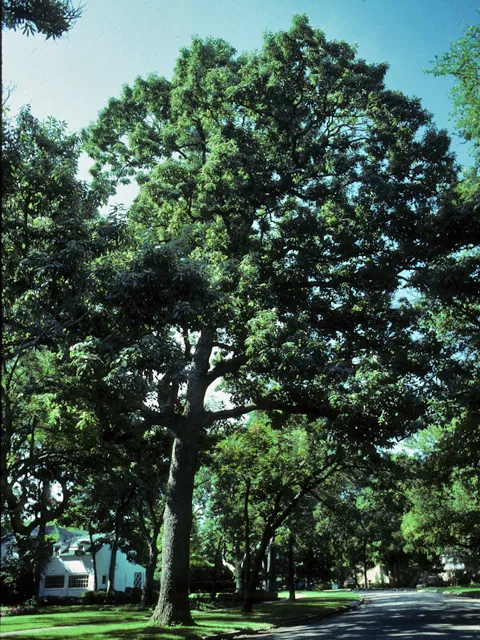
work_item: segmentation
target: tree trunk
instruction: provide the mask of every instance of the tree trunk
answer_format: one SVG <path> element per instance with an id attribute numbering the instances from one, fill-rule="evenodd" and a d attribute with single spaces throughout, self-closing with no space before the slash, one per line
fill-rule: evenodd
<path id="1" fill-rule="evenodd" d="M 242 611 L 248 613 L 252 611 L 253 607 L 253 602 L 251 592 L 251 561 L 250 538 L 249 506 L 250 480 L 247 480 L 246 483 L 244 503 L 244 515 L 245 537 L 245 552 L 244 569 L 243 592 L 243 598 Z"/>
<path id="2" fill-rule="evenodd" d="M 294 536 L 290 532 L 288 540 L 288 577 L 287 579 L 289 591 L 289 600 L 293 602 L 296 598 L 295 587 L 295 577 L 294 554 Z"/>
<path id="3" fill-rule="evenodd" d="M 220 567 L 221 569 L 222 563 L 222 551 L 223 541 L 224 540 L 220 539 L 215 553 L 214 566 L 212 576 L 212 584 L 210 597 L 212 601 L 215 600 L 217 591 L 217 583 L 219 572 Z"/>
<path id="4" fill-rule="evenodd" d="M 235 588 L 237 593 L 243 593 L 243 585 L 244 581 L 243 576 L 243 559 L 236 558 L 234 561 Z"/>
<path id="5" fill-rule="evenodd" d="M 366 552 L 367 545 L 366 541 L 364 541 L 363 546 L 362 553 L 363 551 L 363 561 L 364 577 L 364 581 L 365 589 L 368 589 L 367 567 L 367 550 Z"/>
<path id="6" fill-rule="evenodd" d="M 94 576 L 94 591 L 98 591 L 98 578 L 97 574 L 96 555 L 96 551 L 94 547 L 93 530 L 90 522 L 89 524 L 88 530 L 89 534 L 90 546 L 91 551 L 93 568 Z"/>
<path id="7" fill-rule="evenodd" d="M 33 574 L 33 591 L 35 600 L 39 602 L 40 598 L 39 593 L 43 566 L 45 562 L 45 548 L 46 544 L 45 540 L 46 536 L 46 522 L 42 518 L 39 528 L 37 539 L 38 545 Z"/>
<path id="8" fill-rule="evenodd" d="M 141 605 L 144 607 L 150 607 L 153 603 L 154 577 L 158 559 L 158 550 L 155 537 L 152 545 L 149 548 L 149 559 L 146 568 L 145 579 L 145 583 L 143 587 L 141 601 Z"/>
<path id="9" fill-rule="evenodd" d="M 267 590 L 272 593 L 276 593 L 277 589 L 276 568 L 276 552 L 274 543 L 272 538 L 269 544 L 268 553 L 268 579 Z"/>
<path id="10" fill-rule="evenodd" d="M 248 596 L 247 602 L 249 603 L 250 609 L 242 609 L 245 611 L 252 611 L 253 605 L 253 595 L 255 594 L 259 581 L 260 574 L 268 545 L 271 537 L 268 532 L 264 532 L 264 535 L 258 547 L 253 555 L 249 560 L 249 576 L 246 587 L 246 593 Z"/>
<path id="11" fill-rule="evenodd" d="M 50 481 L 44 480 L 42 484 L 42 492 L 40 520 L 37 537 L 37 541 L 38 545 L 37 550 L 33 574 L 33 583 L 34 596 L 38 603 L 42 571 L 47 555 L 46 533 L 47 517 L 47 507 L 50 496 Z"/>
<path id="12" fill-rule="evenodd" d="M 153 605 L 154 576 L 157 565 L 159 552 L 158 549 L 158 538 L 161 526 L 161 520 L 158 520 L 154 525 L 153 533 L 151 538 L 148 542 L 149 553 L 149 557 L 146 569 L 145 579 L 145 583 L 142 590 L 141 603 L 143 607 L 149 607 Z"/>
<path id="13" fill-rule="evenodd" d="M 153 605 L 154 577 L 157 566 L 158 557 L 159 553 L 158 548 L 158 539 L 163 519 L 163 511 L 161 516 L 155 512 L 155 504 L 150 495 L 146 502 L 150 517 L 150 523 L 154 530 L 152 530 L 147 527 L 142 501 L 138 505 L 138 518 L 140 530 L 144 538 L 148 548 L 148 559 L 146 567 L 145 580 L 142 590 L 141 603 L 141 607 L 150 607 Z"/>
<path id="14" fill-rule="evenodd" d="M 166 497 L 166 503 L 164 515 L 164 529 L 162 545 L 162 563 L 161 586 L 158 604 L 153 614 L 152 621 L 164 625 L 180 624 L 193 625 L 194 623 L 190 613 L 188 596 L 189 588 L 189 566 L 190 536 L 192 521 L 192 501 L 198 449 L 198 431 L 190 429 L 174 439 Z"/>
<path id="15" fill-rule="evenodd" d="M 111 551 L 109 568 L 108 577 L 107 589 L 107 593 L 112 593 L 115 589 L 115 579 L 116 559 L 118 548 L 118 538 L 116 534 L 114 539 L 111 544 Z"/>
<path id="16" fill-rule="evenodd" d="M 111 548 L 111 553 L 107 589 L 107 594 L 115 590 L 115 582 L 116 560 L 121 532 L 123 518 L 127 508 L 133 498 L 135 491 L 135 484 L 122 492 L 119 503 L 117 507 L 115 515 L 114 534 L 114 539 Z"/>

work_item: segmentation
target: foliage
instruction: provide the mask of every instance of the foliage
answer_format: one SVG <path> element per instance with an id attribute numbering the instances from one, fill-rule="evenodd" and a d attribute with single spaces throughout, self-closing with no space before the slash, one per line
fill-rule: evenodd
<path id="1" fill-rule="evenodd" d="M 88 456 L 94 444 L 94 419 L 76 402 L 75 393 L 68 394 L 63 360 L 67 329 L 77 329 L 85 313 L 84 292 L 88 279 L 86 262 L 95 251 L 95 241 L 91 241 L 91 231 L 96 218 L 96 202 L 87 187 L 75 178 L 79 153 L 78 138 L 66 133 L 65 125 L 52 119 L 42 122 L 35 119 L 27 108 L 21 111 L 15 121 L 3 120 L 3 175 L 2 310 L 3 314 L 2 385 L 2 504 L 6 504 L 11 526 L 17 534 L 26 535 L 38 525 L 54 519 L 68 503 L 69 488 L 81 460 Z M 62 487 L 57 496 L 50 490 L 55 485 Z"/>
<path id="2" fill-rule="evenodd" d="M 415 361 L 420 346 L 410 338 L 413 319 L 408 308 L 391 305 L 402 273 L 416 265 L 435 219 L 433 214 L 438 193 L 454 180 L 443 134 L 434 133 L 419 105 L 382 89 L 383 66 L 365 69 L 346 45 L 332 44 L 326 55 L 324 38 L 299 19 L 290 33 L 267 36 L 264 52 L 237 61 L 231 48 L 221 41 L 196 42 L 182 53 L 173 83 L 152 76 L 125 88 L 121 99 L 112 101 L 90 133 L 87 147 L 97 159 L 96 176 L 107 162 L 111 173 L 102 174 L 121 181 L 138 172 L 143 189 L 131 213 L 131 225 L 138 235 L 128 256 L 113 256 L 98 275 L 115 282 L 108 299 L 111 313 L 120 317 L 132 344 L 110 366 L 109 383 L 124 394 L 162 391 L 158 412 L 142 410 L 146 421 L 168 424 L 167 409 L 174 403 L 176 415 L 183 411 L 185 395 L 169 397 L 187 379 L 192 348 L 206 319 L 215 327 L 218 363 L 208 381 L 223 373 L 239 412 L 246 401 L 275 405 L 306 408 L 336 420 L 339 430 L 356 438 L 387 437 L 392 398 L 410 425 L 417 418 L 414 387 L 399 381 L 400 370 L 425 366 Z M 162 373 L 162 385 L 148 385 L 133 373 L 155 369 Z M 315 116 L 307 97 L 318 106 L 328 94 L 333 105 Z M 290 64 L 294 80 L 288 90 L 277 87 Z M 265 92 L 263 111 L 253 99 L 252 91 Z M 391 219 L 412 217 L 410 231 Z M 413 143 L 408 157 L 408 140 L 425 132 L 424 140 Z M 392 171 L 391 194 L 380 195 Z M 284 120 L 278 111 L 277 96 L 285 102 Z M 131 374 L 127 385 L 122 373 L 128 361 Z M 408 354 L 401 365 L 396 355 L 401 347 Z M 290 403 L 278 401 L 280 391 L 289 393 Z M 362 135 L 353 145 L 343 146 L 348 137 Z M 392 133 L 404 126 L 405 141 Z M 409 204 L 417 191 L 422 205 Z M 423 176 L 420 180 L 420 155 L 424 153 Z M 343 67 L 348 81 L 336 78 Z M 338 85 L 339 96 L 326 90 Z M 260 82 L 270 72 L 270 85 Z M 427 236 L 416 238 L 421 227 Z"/>
<path id="3" fill-rule="evenodd" d="M 409 509 L 405 515 L 402 525 L 403 532 L 409 544 L 450 555 L 452 549 L 462 549 L 472 552 L 479 561 L 478 550 L 480 538 L 480 500 L 477 448 L 478 444 L 478 426 L 471 429 L 470 424 L 459 420 L 444 428 L 431 429 L 411 442 L 413 453 L 416 457 L 416 473 L 411 473 L 411 479 L 407 486 L 407 494 L 409 501 Z"/>
<path id="4" fill-rule="evenodd" d="M 151 600 L 158 553 L 158 541 L 164 506 L 164 488 L 167 480 L 169 439 L 164 438 L 164 434 L 146 434 L 141 438 L 121 443 L 104 443 L 101 457 L 94 461 L 84 478 L 80 489 L 61 518 L 61 524 L 86 529 L 96 544 L 107 543 L 125 552 L 129 560 L 145 566 L 147 570 L 144 588 L 143 604 L 152 604 Z M 115 586 L 108 584 L 108 592 Z"/>
<path id="5" fill-rule="evenodd" d="M 451 93 L 456 121 L 461 136 L 472 144 L 476 166 L 466 170 L 453 198 L 446 204 L 452 223 L 446 237 L 455 237 L 457 242 L 420 277 L 420 287 L 423 293 L 424 329 L 443 343 L 444 357 L 437 368 L 437 378 L 442 392 L 432 404 L 430 427 L 411 444 L 418 468 L 413 470 L 413 479 L 407 490 L 411 508 L 404 517 L 403 530 L 411 546 L 422 546 L 430 552 L 442 550 L 455 554 L 460 549 L 467 550 L 466 559 L 472 555 L 478 559 L 478 529 L 480 522 L 478 495 L 478 461 L 480 454 L 479 430 L 480 408 L 478 388 L 480 355 L 479 331 L 479 302 L 480 183 L 478 173 L 480 158 L 480 103 L 479 99 L 480 25 L 467 26 L 462 38 L 452 44 L 450 50 L 436 60 L 430 72 L 436 75 L 453 75 L 455 83 Z"/>
<path id="6" fill-rule="evenodd" d="M 479 95 L 480 79 L 480 24 L 476 24 L 466 27 L 463 37 L 452 43 L 449 51 L 436 58 L 430 71 L 436 76 L 454 76 L 454 85 L 451 91 L 451 97 L 453 104 L 453 112 L 460 135 L 472 144 L 473 152 L 477 169 L 480 169 L 480 99 Z"/>
<path id="7" fill-rule="evenodd" d="M 81 15 L 83 7 L 79 5 L 75 6 L 71 0 L 3 0 L 2 5 L 2 29 L 6 28 L 16 30 L 20 28 L 25 35 L 43 34 L 48 39 L 54 39 L 62 37 L 70 30 Z"/>
<path id="8" fill-rule="evenodd" d="M 265 415 L 253 415 L 246 425 L 240 424 L 213 449 L 210 466 L 200 477 L 201 494 L 197 494 L 196 503 L 202 506 L 199 518 L 200 532 L 210 546 L 215 545 L 229 562 L 237 566 L 241 563 L 243 572 L 251 570 L 253 578 L 250 590 L 254 587 L 267 545 L 279 532 L 280 528 L 294 512 L 296 508 L 314 488 L 325 483 L 344 464 L 343 451 L 327 444 L 328 433 L 321 422 L 309 423 L 299 417 L 289 419 L 281 426 L 273 427 Z M 246 549 L 245 532 L 247 525 L 250 533 L 248 543 L 254 551 L 252 565 L 248 569 L 244 566 Z M 245 511 L 245 501 L 248 493 L 248 515 Z"/>
<path id="9" fill-rule="evenodd" d="M 50 549 L 49 543 L 38 536 L 30 536 L 17 536 L 16 545 L 11 545 L 2 559 L 0 570 L 0 587 L 2 604 L 19 604 L 31 599 L 33 603 L 36 596 L 37 596 L 35 574 L 37 567 L 42 565 L 49 555 Z"/>

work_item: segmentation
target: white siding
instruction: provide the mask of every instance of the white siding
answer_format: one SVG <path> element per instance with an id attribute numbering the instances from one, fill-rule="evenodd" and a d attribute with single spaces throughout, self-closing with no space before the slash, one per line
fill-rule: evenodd
<path id="1" fill-rule="evenodd" d="M 43 569 L 39 590 L 39 597 L 63 597 L 80 597 L 87 591 L 93 591 L 95 587 L 95 580 L 92 555 L 88 551 L 83 555 L 75 555 L 76 544 L 70 543 L 69 551 L 65 551 L 65 540 L 58 544 L 64 552 L 53 556 L 48 560 Z M 115 590 L 124 592 L 126 588 L 134 588 L 135 573 L 142 573 L 142 587 L 145 580 L 145 568 L 129 562 L 125 553 L 118 551 L 116 559 L 115 582 Z M 107 588 L 111 550 L 109 545 L 103 545 L 98 551 L 95 558 L 97 574 L 97 589 L 103 589 Z M 63 588 L 45 588 L 45 580 L 46 576 L 64 576 Z M 79 576 L 88 575 L 87 587 L 75 588 L 69 587 L 69 576 Z M 2 543 L 2 556 L 7 552 L 8 544 Z M 107 576 L 107 583 L 102 584 L 102 576 Z"/>
<path id="2" fill-rule="evenodd" d="M 81 597 L 85 591 L 90 591 L 94 589 L 94 581 L 93 562 L 90 554 L 86 554 L 82 556 L 60 556 L 51 558 L 47 563 L 44 568 L 39 590 L 39 597 L 56 596 Z M 69 588 L 68 583 L 68 577 L 71 575 L 84 575 L 88 575 L 88 586 L 85 588 Z M 45 577 L 48 575 L 62 575 L 65 577 L 64 582 L 64 587 L 55 589 L 45 588 Z"/>

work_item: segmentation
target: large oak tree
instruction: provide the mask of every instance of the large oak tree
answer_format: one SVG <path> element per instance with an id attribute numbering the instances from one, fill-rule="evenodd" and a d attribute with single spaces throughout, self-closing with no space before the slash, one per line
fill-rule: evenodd
<path id="1" fill-rule="evenodd" d="M 165 510 L 161 594 L 154 618 L 162 623 L 191 622 L 188 604 L 188 573 L 192 494 L 201 436 L 220 420 L 239 417 L 255 410 L 303 414 L 324 420 L 337 442 L 366 442 L 373 448 L 417 429 L 429 401 L 429 365 L 436 353 L 435 339 L 425 345 L 413 305 L 399 293 L 415 287 L 415 274 L 441 251 L 444 219 L 436 213 L 456 182 L 455 168 L 446 133 L 437 131 L 418 100 L 384 88 L 386 64 L 367 64 L 348 43 L 329 41 L 299 16 L 289 31 L 266 35 L 262 49 L 241 56 L 223 39 L 196 39 L 181 52 L 171 81 L 153 74 L 124 87 L 120 98 L 112 99 L 86 134 L 86 146 L 96 161 L 94 172 L 97 187 L 112 193 L 116 184 L 137 178 L 141 191 L 128 214 L 126 241 L 95 264 L 94 314 L 88 339 L 78 346 L 86 388 L 94 388 L 114 437 L 121 437 L 122 419 L 145 430 L 167 428 L 174 438 Z M 208 390 L 221 380 L 231 395 L 231 406 L 213 411 L 207 407 Z"/>

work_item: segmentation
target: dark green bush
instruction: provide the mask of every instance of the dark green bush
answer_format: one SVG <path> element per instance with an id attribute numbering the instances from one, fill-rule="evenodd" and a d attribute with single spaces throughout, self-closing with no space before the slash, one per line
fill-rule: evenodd
<path id="1" fill-rule="evenodd" d="M 108 604 L 114 605 L 135 604 L 139 604 L 141 597 L 141 589 L 137 588 L 127 588 L 126 592 L 118 591 L 110 591 L 108 594 L 105 590 L 91 591 L 86 591 L 80 600 L 81 604 L 89 605 L 93 605 L 97 604 L 101 605 Z"/>

